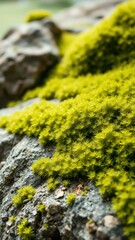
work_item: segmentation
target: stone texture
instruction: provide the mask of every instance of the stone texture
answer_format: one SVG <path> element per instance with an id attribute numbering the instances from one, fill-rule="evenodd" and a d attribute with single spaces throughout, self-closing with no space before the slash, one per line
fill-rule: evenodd
<path id="1" fill-rule="evenodd" d="M 108 215 L 104 217 L 104 225 L 109 228 L 112 228 L 119 224 L 118 219 L 115 217 L 111 215 Z"/>
<path id="2" fill-rule="evenodd" d="M 42 147 L 37 139 L 23 136 L 15 136 L 14 134 L 8 133 L 4 129 L 0 129 L 0 194 L 0 239 L 11 240 L 20 240 L 20 238 L 17 234 L 17 225 L 23 218 L 27 218 L 32 227 L 35 231 L 34 239 L 39 240 L 44 240 L 42 239 L 51 240 L 55 239 L 62 240 L 114 240 L 118 238 L 120 240 L 127 240 L 123 235 L 122 227 L 120 223 L 115 225 L 118 221 L 109 203 L 105 202 L 95 186 L 89 182 L 78 182 L 72 183 L 70 187 L 65 187 L 61 184 L 54 192 L 49 192 L 47 188 L 47 182 L 43 179 L 33 174 L 31 166 L 34 161 L 41 157 L 51 157 L 54 151 L 54 146 Z M 26 185 L 31 185 L 36 189 L 36 193 L 31 201 L 27 201 L 19 208 L 13 207 L 12 198 L 16 193 L 17 190 Z M 0 115 L 8 114 L 35 102 L 35 100 L 31 100 L 12 108 L 0 110 Z M 77 196 L 73 207 L 68 206 L 66 203 L 67 194 L 71 192 L 76 192 Z M 43 214 L 38 212 L 38 204 L 44 204 L 46 210 Z M 16 222 L 11 224 L 8 218 L 13 215 L 16 217 Z M 87 191 L 86 196 L 81 196 L 82 192 L 86 185 L 87 187 Z M 53 100 L 57 104 L 59 103 L 55 100 Z M 49 226 L 46 228 L 43 226 Z"/>
<path id="3" fill-rule="evenodd" d="M 55 199 L 58 199 L 64 196 L 64 191 L 61 189 L 57 189 L 55 192 Z"/>
<path id="4" fill-rule="evenodd" d="M 101 19 L 108 16 L 115 8 L 115 6 L 121 2 L 123 2 L 123 0 L 100 0 L 98 1 L 85 1 L 75 5 L 74 6 L 64 10 L 54 16 L 53 20 L 63 29 L 67 29 L 66 30 L 78 32 L 83 31 L 87 29 L 93 25 L 93 24 L 97 24 Z"/>
<path id="5" fill-rule="evenodd" d="M 115 215 L 110 203 L 104 201 L 97 188 L 90 182 L 81 182 L 77 180 L 69 187 L 65 187 L 61 184 L 54 192 L 49 192 L 47 188 L 47 181 L 33 174 L 31 166 L 34 161 L 41 157 L 51 157 L 55 149 L 54 146 L 45 147 L 41 146 L 38 140 L 34 138 L 19 136 L 6 132 L 4 129 L 0 129 L 0 240 L 21 240 L 17 233 L 17 226 L 23 218 L 27 218 L 31 226 L 34 230 L 34 239 L 37 240 L 98 240 L 126 240 L 123 234 L 122 226 Z M 26 36 L 24 30 L 26 26 L 21 29 L 13 29 L 7 33 L 2 41 L 4 48 L 7 46 L 7 57 L 9 55 L 7 62 L 7 68 L 12 69 L 16 57 L 18 58 L 17 69 L 13 68 L 15 72 L 11 75 L 11 83 L 9 76 L 4 73 L 4 64 L 0 68 L 0 98 L 1 106 L 4 105 L 7 99 L 21 95 L 21 91 L 25 91 L 26 87 L 30 87 L 37 82 L 36 74 L 40 75 L 42 71 L 38 69 L 35 71 L 35 67 L 39 67 L 40 64 L 33 55 L 31 61 L 27 61 L 29 73 L 25 74 L 24 68 L 21 60 L 24 56 L 24 52 L 28 54 L 30 48 L 31 53 L 35 47 L 38 53 L 41 48 L 46 55 L 43 57 L 44 71 L 58 60 L 58 54 L 54 40 L 57 35 L 60 34 L 60 30 L 51 22 L 47 21 L 41 21 L 40 24 L 36 22 L 27 26 L 27 30 L 32 26 L 30 34 Z M 13 206 L 12 199 L 18 189 L 26 185 L 31 185 L 36 189 L 36 193 L 31 201 L 26 201 L 21 207 L 17 208 Z M 8 115 L 27 106 L 39 101 L 38 97 L 18 105 L 14 107 L 0 110 L 0 115 Z M 71 207 L 66 204 L 66 198 L 69 193 L 77 193 L 74 205 Z M 38 212 L 38 204 L 44 204 L 46 212 Z M 12 224 L 9 218 L 12 215 L 16 217 L 16 221 Z M 86 196 L 81 196 L 86 185 L 87 188 Z M 6 51 L 0 57 L 0 61 L 6 57 Z M 24 85 L 23 90 L 18 91 L 23 81 Z M 13 43 L 11 47 L 7 40 L 9 39 Z M 16 56 L 15 58 L 12 57 L 13 51 Z M 19 38 L 18 32 L 21 33 L 21 38 Z M 24 73 L 24 78 L 20 81 L 20 77 L 21 79 Z M 52 100 L 57 104 L 58 100 Z M 38 29 L 42 28 L 41 33 Z M 0 52 L 4 51 L 0 48 Z M 32 78 L 35 82 L 31 82 Z M 4 86 L 5 80 L 7 81 Z"/>
<path id="6" fill-rule="evenodd" d="M 20 103 L 15 105 L 15 106 L 7 108 L 0 109 L 0 116 L 6 116 L 10 115 L 15 112 L 19 110 L 21 110 L 28 106 L 34 104 L 32 103 L 37 103 L 41 100 L 39 98 L 35 98 L 33 99 L 28 100 L 24 102 L 22 102 Z"/>
<path id="7" fill-rule="evenodd" d="M 59 57 L 58 50 L 55 43 L 55 37 L 61 33 L 58 27 L 52 22 L 45 20 L 38 22 L 33 22 L 20 26 L 12 31 L 9 31 L 6 35 L 3 40 L 0 41 L 0 107 L 3 107 L 10 100 L 14 100 L 21 96 L 26 90 L 36 85 L 39 81 L 42 74 L 48 71 L 48 69 L 58 61 Z"/>

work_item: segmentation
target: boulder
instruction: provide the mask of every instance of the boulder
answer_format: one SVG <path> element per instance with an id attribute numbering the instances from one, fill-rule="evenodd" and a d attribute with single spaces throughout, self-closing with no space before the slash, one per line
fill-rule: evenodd
<path id="1" fill-rule="evenodd" d="M 116 5 L 120 3 L 125 0 L 101 0 L 97 1 L 86 1 L 79 3 L 54 15 L 53 21 L 57 24 L 63 29 L 75 32 L 78 32 L 86 30 L 95 24 L 97 24 L 102 18 L 106 17 L 115 9 Z"/>
<path id="2" fill-rule="evenodd" d="M 61 33 L 60 29 L 52 22 L 48 20 L 42 20 L 44 21 L 34 22 L 28 23 L 8 31 L 7 33 L 0 42 L 0 107 L 4 107 L 9 100 L 15 100 L 22 96 L 23 93 L 28 89 L 36 85 L 39 81 L 42 74 L 47 72 L 51 66 L 55 64 L 58 61 L 59 57 L 58 49 L 57 49 L 55 41 L 56 37 Z"/>

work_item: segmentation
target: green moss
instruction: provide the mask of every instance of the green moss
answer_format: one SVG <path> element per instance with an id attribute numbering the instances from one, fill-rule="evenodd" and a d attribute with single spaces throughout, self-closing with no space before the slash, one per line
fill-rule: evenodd
<path id="1" fill-rule="evenodd" d="M 49 191 L 54 191 L 59 184 L 60 184 L 59 180 L 55 179 L 52 177 L 51 176 L 48 180 L 48 184 L 47 187 Z"/>
<path id="2" fill-rule="evenodd" d="M 26 17 L 25 22 L 37 21 L 45 18 L 51 17 L 52 14 L 47 10 L 40 9 L 42 10 L 38 9 L 40 10 L 34 10 L 28 13 L 28 15 Z"/>
<path id="3" fill-rule="evenodd" d="M 90 218 L 87 223 L 87 224 L 91 225 L 93 222 L 92 218 L 91 220 Z"/>
<path id="4" fill-rule="evenodd" d="M 130 200 L 131 192 L 128 194 L 129 198 L 129 208 L 133 210 L 132 214 L 124 209 L 127 202 L 124 198 L 120 198 L 118 188 L 125 185 L 125 180 L 129 183 L 132 190 L 134 183 L 134 175 L 135 165 L 134 161 L 135 149 L 134 125 L 135 119 L 135 77 L 134 62 L 127 65 L 122 66 L 105 74 L 101 74 L 93 76 L 82 77 L 78 78 L 78 93 L 72 98 L 69 89 L 65 94 L 65 98 L 70 98 L 58 104 L 51 102 L 47 102 L 43 100 L 39 103 L 33 105 L 8 117 L 2 117 L 0 122 L 1 126 L 6 126 L 7 130 L 15 133 L 26 134 L 30 136 L 34 136 L 39 138 L 42 144 L 47 145 L 54 143 L 56 146 L 56 150 L 52 158 L 42 158 L 36 161 L 32 166 L 34 173 L 46 178 L 52 178 L 51 185 L 54 185 L 54 180 L 60 177 L 64 180 L 70 181 L 77 178 L 88 178 L 94 181 L 100 189 L 102 193 L 115 203 L 113 205 L 116 210 L 119 217 L 120 217 L 125 227 L 126 233 L 131 240 L 134 233 L 134 225 L 133 221 L 129 224 L 126 220 L 134 216 L 134 195 Z M 59 80 L 56 84 L 58 89 L 53 92 L 57 95 L 57 91 L 63 91 L 64 86 L 69 80 L 64 78 L 64 83 L 59 84 Z M 72 89 L 77 81 L 72 77 L 71 81 Z M 121 201 L 117 207 L 118 198 Z M 122 190 L 126 192 L 126 188 Z"/>
<path id="5" fill-rule="evenodd" d="M 46 206 L 43 204 L 39 204 L 38 207 L 38 212 L 43 213 L 47 212 L 46 211 Z"/>
<path id="6" fill-rule="evenodd" d="M 134 193 L 135 183 L 134 175 L 135 169 L 134 155 L 135 157 L 135 69 L 134 50 L 135 48 L 133 40 L 135 36 L 134 25 L 135 19 L 134 12 L 134 1 L 121 5 L 111 18 L 107 19 L 90 31 L 79 36 L 76 44 L 66 53 L 62 63 L 57 67 L 61 69 L 66 69 L 65 72 L 70 74 L 62 79 L 55 74 L 59 69 L 54 71 L 47 81 L 45 86 L 29 92 L 25 97 L 30 98 L 34 96 L 39 96 L 40 98 L 49 99 L 57 98 L 62 101 L 58 104 L 44 100 L 15 113 L 10 116 L 5 116 L 0 118 L 0 127 L 5 127 L 10 132 L 37 137 L 43 145 L 48 145 L 52 144 L 56 147 L 54 152 L 52 158 L 41 158 L 34 162 L 32 169 L 34 173 L 48 180 L 51 190 L 54 186 L 54 182 L 58 179 L 71 182 L 79 178 L 93 180 L 95 184 L 99 187 L 100 192 L 110 200 L 111 200 L 118 216 L 122 221 L 126 234 L 130 240 L 134 240 L 135 230 L 135 197 Z M 102 72 L 106 73 L 91 74 L 83 75 L 89 73 Z M 77 77 L 71 76 L 75 74 Z"/>
<path id="7" fill-rule="evenodd" d="M 26 96 L 25 94 L 23 101 L 31 98 L 38 97 L 42 99 L 51 99 L 56 98 L 63 101 L 70 98 L 74 98 L 78 95 L 83 94 L 89 94 L 90 98 L 103 97 L 99 94 L 106 96 L 121 94 L 123 97 L 129 94 L 129 88 L 132 92 L 133 95 L 134 93 L 134 83 L 133 85 L 135 73 L 134 68 L 135 62 L 134 60 L 127 64 L 123 64 L 117 68 L 113 69 L 114 70 L 103 74 L 98 74 L 94 75 L 94 76 L 89 74 L 85 76 L 81 76 L 76 78 L 70 76 L 65 78 L 53 77 L 48 80 L 45 85 L 46 86 L 39 87 L 33 90 L 27 92 Z"/>
<path id="8" fill-rule="evenodd" d="M 78 35 L 78 34 L 73 33 L 69 32 L 65 32 L 67 31 L 63 32 L 59 38 L 58 37 L 57 44 L 59 48 L 60 54 L 61 56 L 65 56 L 68 51 L 68 50 L 73 43 L 74 45 L 74 42 L 76 39 Z"/>
<path id="9" fill-rule="evenodd" d="M 49 228 L 49 224 L 47 223 L 44 224 L 44 229 L 47 230 Z"/>
<path id="10" fill-rule="evenodd" d="M 9 107 L 13 107 L 22 103 L 22 101 L 12 101 L 8 103 L 7 106 L 7 107 L 11 108 Z"/>
<path id="11" fill-rule="evenodd" d="M 120 64 L 124 61 L 129 61 L 130 59 L 135 57 L 135 14 L 134 16 L 135 8 L 135 1 L 131 1 L 127 3 L 121 4 L 110 18 L 104 20 L 96 26 L 86 32 L 79 35 L 74 43 L 68 51 L 61 64 L 58 73 L 64 76 L 71 75 L 75 76 L 84 75 L 88 73 L 92 73 L 105 72 Z"/>
<path id="12" fill-rule="evenodd" d="M 111 169 L 109 169 L 106 174 L 101 173 L 98 175 L 98 179 L 97 184 L 100 188 L 101 193 L 108 197 L 111 197 L 112 199 L 113 206 L 118 215 L 118 216 L 122 221 L 122 222 L 125 226 L 125 234 L 131 238 L 128 239 L 134 240 L 135 233 L 134 229 L 135 219 L 135 209 L 134 211 L 135 205 L 135 182 L 130 180 L 129 174 L 121 170 L 122 171 Z"/>
<path id="13" fill-rule="evenodd" d="M 74 203 L 76 198 L 76 194 L 74 193 L 70 193 L 67 195 L 66 202 L 70 207 L 72 207 Z"/>
<path id="14" fill-rule="evenodd" d="M 12 224 L 15 223 L 16 219 L 16 217 L 12 215 L 12 216 L 9 217 L 9 219 Z"/>
<path id="15" fill-rule="evenodd" d="M 17 228 L 18 232 L 18 235 L 22 237 L 23 240 L 29 240 L 33 238 L 34 234 L 34 232 L 27 219 L 25 218 L 20 222 L 22 223 L 19 223 Z"/>
<path id="16" fill-rule="evenodd" d="M 27 200 L 28 201 L 32 199 L 35 193 L 35 189 L 31 186 L 25 186 L 21 188 L 17 191 L 17 195 L 16 195 L 12 198 L 14 206 L 16 206 L 16 207 L 21 205 L 22 203 L 23 205 L 24 200 Z"/>
<path id="17" fill-rule="evenodd" d="M 71 185 L 71 182 L 68 180 L 63 180 L 63 184 L 66 188 L 67 187 Z"/>

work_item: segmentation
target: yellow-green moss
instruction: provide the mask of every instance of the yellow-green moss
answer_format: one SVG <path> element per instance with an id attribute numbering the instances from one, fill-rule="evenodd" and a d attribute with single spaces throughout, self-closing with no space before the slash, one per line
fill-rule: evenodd
<path id="1" fill-rule="evenodd" d="M 18 231 L 18 235 L 21 236 L 22 239 L 25 240 L 29 240 L 33 238 L 34 234 L 34 232 L 27 219 L 25 217 L 18 225 L 17 229 Z"/>
<path id="2" fill-rule="evenodd" d="M 60 53 L 61 56 L 65 56 L 65 55 L 68 51 L 68 50 L 73 43 L 74 45 L 74 42 L 78 36 L 79 35 L 71 32 L 63 32 L 59 38 L 58 37 L 57 43 Z"/>
<path id="3" fill-rule="evenodd" d="M 51 17 L 52 14 L 47 10 L 41 9 L 37 10 L 34 10 L 28 13 L 28 14 L 25 19 L 25 22 L 37 21 L 42 19 L 45 18 Z"/>
<path id="4" fill-rule="evenodd" d="M 135 120 L 135 77 L 134 62 L 107 73 L 94 76 L 88 75 L 86 78 L 82 77 L 78 78 L 78 91 L 74 98 L 70 96 L 71 92 L 68 88 L 65 93 L 65 97 L 63 89 L 69 80 L 65 78 L 64 83 L 59 85 L 59 79 L 57 83 L 57 90 L 53 91 L 55 95 L 59 91 L 63 92 L 63 98 L 65 98 L 70 98 L 58 104 L 51 102 L 42 101 L 14 114 L 9 117 L 2 117 L 0 120 L 0 126 L 6 126 L 7 130 L 17 133 L 38 137 L 43 145 L 52 143 L 56 145 L 56 150 L 52 158 L 38 159 L 32 166 L 34 173 L 46 178 L 56 179 L 60 177 L 64 180 L 71 180 L 79 177 L 92 179 L 100 188 L 103 194 L 110 198 L 114 202 L 114 206 L 125 227 L 125 231 L 131 240 L 133 239 L 134 231 L 134 224 L 133 220 L 135 205 L 135 199 L 131 192 L 135 183 L 134 180 L 135 162 L 134 164 L 135 148 L 134 126 Z M 118 189 L 124 186 L 125 182 L 124 176 L 128 176 L 128 181 L 131 186 L 128 193 L 129 202 L 120 197 Z M 123 176 L 123 178 L 118 175 L 117 182 L 111 180 L 110 169 L 117 172 Z M 72 77 L 70 90 L 77 84 L 77 80 Z M 128 203 L 133 212 L 125 210 L 125 204 Z M 102 181 L 106 176 L 108 176 L 108 180 Z M 126 191 L 126 187 L 122 191 Z M 119 199 L 121 203 L 116 200 Z M 53 185 L 53 181 L 50 183 Z M 106 186 L 111 183 L 111 185 Z"/>
<path id="5" fill-rule="evenodd" d="M 47 187 L 49 191 L 54 191 L 59 184 L 60 184 L 59 180 L 55 179 L 52 177 L 49 178 L 47 184 L 48 182 Z M 33 170 L 34 172 L 34 168 L 33 166 Z"/>
<path id="6" fill-rule="evenodd" d="M 46 211 L 46 206 L 43 204 L 39 204 L 38 207 L 38 212 L 43 213 L 47 212 Z"/>
<path id="7" fill-rule="evenodd" d="M 13 224 L 15 223 L 16 219 L 17 218 L 13 215 L 9 217 L 10 222 Z"/>
<path id="8" fill-rule="evenodd" d="M 70 193 L 67 195 L 66 202 L 70 207 L 72 207 L 74 203 L 76 198 L 76 194 L 74 193 Z"/>
<path id="9" fill-rule="evenodd" d="M 135 57 L 135 13 L 135 1 L 131 1 L 127 3 L 121 4 L 110 18 L 104 20 L 96 26 L 86 32 L 79 35 L 74 43 L 68 51 L 61 64 L 58 71 L 60 75 L 66 76 L 71 75 L 75 76 L 84 75 L 88 73 L 92 73 L 105 72 L 111 69 L 115 66 L 118 66 L 121 62 L 126 61 L 126 62 Z"/>
<path id="10" fill-rule="evenodd" d="M 21 188 L 17 191 L 17 195 L 16 195 L 12 198 L 13 202 L 13 203 L 15 206 L 19 206 L 19 205 L 23 204 L 24 200 L 28 200 L 28 201 L 32 199 L 35 193 L 35 189 L 31 186 L 25 186 Z"/>
<path id="11" fill-rule="evenodd" d="M 130 240 L 134 240 L 135 232 L 135 194 L 134 196 L 135 182 L 134 176 L 135 168 L 135 164 L 134 160 L 135 154 L 135 64 L 134 56 L 135 48 L 135 31 L 134 27 L 135 19 L 135 2 L 122 4 L 111 18 L 104 21 L 92 30 L 79 36 L 77 41 L 65 55 L 62 65 L 59 68 L 65 69 L 66 77 L 60 78 L 53 73 L 44 87 L 28 93 L 25 97 L 29 98 L 35 96 L 47 99 L 57 98 L 62 101 L 58 104 L 43 100 L 39 103 L 35 104 L 15 113 L 10 116 L 0 117 L 0 127 L 6 127 L 7 130 L 14 133 L 24 134 L 37 137 L 43 145 L 54 144 L 56 148 L 52 158 L 42 158 L 36 161 L 32 166 L 33 172 L 49 180 L 52 188 L 54 180 L 61 179 L 70 182 L 79 178 L 83 178 L 93 180 L 103 194 L 112 201 L 114 208 L 122 222 L 126 233 Z M 82 76 L 87 73 L 103 72 L 107 72 L 93 75 L 89 74 Z M 77 77 L 70 77 L 75 74 Z M 107 70 L 113 68 L 113 70 Z"/>

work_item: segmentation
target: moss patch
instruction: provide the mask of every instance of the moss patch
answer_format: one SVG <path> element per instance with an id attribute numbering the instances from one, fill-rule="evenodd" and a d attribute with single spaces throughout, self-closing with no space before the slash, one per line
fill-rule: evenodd
<path id="1" fill-rule="evenodd" d="M 47 10 L 40 9 L 42 10 L 34 10 L 28 13 L 28 15 L 26 17 L 25 22 L 29 22 L 36 21 L 46 18 L 51 17 L 52 14 Z"/>
<path id="2" fill-rule="evenodd" d="M 12 200 L 13 200 L 13 204 L 16 206 L 19 206 L 23 204 L 24 200 L 26 201 L 26 200 L 28 201 L 32 199 L 35 193 L 35 189 L 31 186 L 25 186 L 21 188 L 17 191 L 17 195 L 14 196 Z"/>
<path id="3" fill-rule="evenodd" d="M 116 11 L 110 19 L 105 20 L 99 25 L 92 30 L 79 36 L 77 42 L 73 44 L 64 57 L 62 63 L 57 67 L 64 72 L 60 76 L 68 75 L 60 78 L 57 70 L 49 77 L 45 86 L 29 92 L 24 98 L 29 98 L 37 96 L 44 98 L 40 103 L 35 104 L 15 113 L 10 116 L 0 117 L 0 127 L 5 127 L 10 132 L 28 135 L 38 137 L 43 145 L 55 144 L 56 149 L 52 159 L 48 158 L 42 158 L 37 160 L 32 166 L 33 172 L 49 180 L 48 183 L 51 190 L 60 178 L 64 182 L 70 182 L 78 178 L 93 180 L 103 194 L 112 202 L 115 209 L 124 226 L 125 232 L 130 240 L 134 240 L 135 232 L 135 181 L 134 177 L 135 167 L 135 69 L 135 62 L 134 58 L 135 50 L 135 5 L 133 1 L 122 5 Z M 51 99 L 56 97 L 62 101 L 58 104 L 52 102 L 48 102 L 44 99 Z"/>
<path id="4" fill-rule="evenodd" d="M 34 234 L 34 232 L 27 219 L 25 217 L 18 225 L 17 230 L 18 228 L 18 235 L 21 236 L 22 239 L 25 240 L 29 240 L 33 238 Z"/>
<path id="5" fill-rule="evenodd" d="M 85 33 L 80 34 L 80 35 L 71 47 L 68 52 L 64 59 L 59 68 L 59 74 L 66 76 L 70 74 L 74 76 L 85 75 L 88 73 L 92 73 L 105 72 L 111 69 L 115 66 L 118 66 L 121 62 L 131 60 L 129 59 L 134 58 L 135 54 L 135 3 L 134 1 L 129 1 L 128 3 L 122 4 L 118 7 L 115 13 L 109 18 L 104 20 L 99 24 L 95 27 Z"/>

